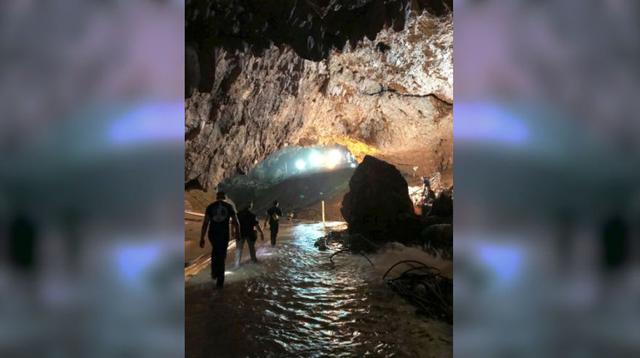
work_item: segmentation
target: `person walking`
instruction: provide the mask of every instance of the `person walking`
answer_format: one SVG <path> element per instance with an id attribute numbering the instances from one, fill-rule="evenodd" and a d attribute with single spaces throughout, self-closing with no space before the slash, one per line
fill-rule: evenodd
<path id="1" fill-rule="evenodd" d="M 236 240 L 239 240 L 240 233 L 237 216 L 233 206 L 225 201 L 227 195 L 220 190 L 216 195 L 216 201 L 211 204 L 206 208 L 205 215 L 201 232 L 200 247 L 204 248 L 205 244 L 204 237 L 208 231 L 208 237 L 212 247 L 211 260 L 211 273 L 212 279 L 216 279 L 216 288 L 223 288 L 224 283 L 225 263 L 230 235 L 229 224 L 230 220 L 234 228 L 236 236 Z"/>
<path id="2" fill-rule="evenodd" d="M 237 213 L 240 227 L 240 237 L 236 244 L 236 251 L 235 264 L 236 268 L 240 266 L 240 262 L 242 257 L 242 253 L 245 241 L 247 242 L 249 249 L 251 259 L 255 264 L 257 262 L 255 243 L 257 239 L 256 229 L 259 233 L 263 242 L 264 240 L 264 235 L 256 216 L 252 211 L 253 203 L 251 202 L 242 210 Z"/>
<path id="3" fill-rule="evenodd" d="M 279 228 L 279 219 L 282 215 L 282 212 L 279 206 L 279 201 L 275 200 L 272 207 L 267 210 L 267 217 L 264 224 L 265 230 L 268 221 L 270 229 L 271 245 L 275 247 L 278 232 Z"/>
<path id="4" fill-rule="evenodd" d="M 436 197 L 434 192 L 431 187 L 430 180 L 426 177 L 422 177 L 423 183 L 423 191 L 420 202 L 420 205 L 422 217 L 427 217 L 430 213 L 432 207 Z"/>

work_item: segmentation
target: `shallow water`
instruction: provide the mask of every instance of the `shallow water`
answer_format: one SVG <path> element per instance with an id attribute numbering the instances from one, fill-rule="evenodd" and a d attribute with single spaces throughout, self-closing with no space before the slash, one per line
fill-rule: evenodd
<path id="1" fill-rule="evenodd" d="M 258 356 L 262 357 L 309 356 L 444 357 L 451 356 L 451 325 L 417 317 L 414 309 L 386 287 L 382 281 L 379 268 L 374 268 L 362 256 L 343 254 L 335 257 L 335 266 L 328 260 L 332 250 L 321 252 L 314 246 L 314 241 L 325 234 L 322 224 L 297 224 L 284 229 L 277 247 L 261 246 L 258 250 L 259 264 L 245 263 L 240 269 L 228 273 L 223 292 L 213 290 L 211 283 L 197 284 L 208 280 L 208 268 L 186 288 L 186 351 L 188 357 Z M 386 261 L 372 256 L 373 263 Z"/>

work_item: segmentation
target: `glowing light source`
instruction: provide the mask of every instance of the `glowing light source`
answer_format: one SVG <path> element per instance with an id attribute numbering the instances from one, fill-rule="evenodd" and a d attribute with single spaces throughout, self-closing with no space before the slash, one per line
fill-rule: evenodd
<path id="1" fill-rule="evenodd" d="M 337 144 L 345 147 L 352 155 L 357 161 L 362 161 L 365 155 L 374 155 L 378 153 L 378 149 L 363 142 L 353 139 L 349 137 L 335 136 L 337 137 L 328 138 L 323 142 L 326 144 L 333 145 Z"/>
<path id="2" fill-rule="evenodd" d="M 327 154 L 326 161 L 326 167 L 331 169 L 336 167 L 341 161 L 342 160 L 342 156 L 341 152 L 337 149 L 333 149 Z"/>
<path id="3" fill-rule="evenodd" d="M 314 150 L 315 151 L 312 151 L 309 157 L 309 161 L 312 166 L 317 167 L 318 167 L 322 166 L 324 161 L 324 157 L 318 152 Z"/>
<path id="4" fill-rule="evenodd" d="M 304 170 L 306 167 L 306 162 L 304 160 L 300 159 L 298 159 L 295 163 L 295 167 L 299 170 Z"/>

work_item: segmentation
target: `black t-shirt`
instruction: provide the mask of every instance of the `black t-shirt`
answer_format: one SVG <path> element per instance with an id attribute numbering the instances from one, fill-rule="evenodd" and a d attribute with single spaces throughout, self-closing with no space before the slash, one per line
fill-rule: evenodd
<path id="1" fill-rule="evenodd" d="M 278 224 L 279 220 L 279 217 L 282 216 L 282 212 L 280 208 L 278 207 L 273 206 L 267 210 L 267 215 L 269 219 L 269 223 L 272 224 Z"/>
<path id="2" fill-rule="evenodd" d="M 221 238 L 228 241 L 229 239 L 229 221 L 231 217 L 235 215 L 235 211 L 232 205 L 223 201 L 216 201 L 208 206 L 204 214 L 209 218 L 209 229 L 208 234 L 210 239 L 217 239 Z"/>
<path id="3" fill-rule="evenodd" d="M 254 239 L 256 234 L 254 229 L 255 225 L 258 225 L 258 221 L 255 214 L 251 212 L 251 211 L 247 209 L 242 209 L 238 214 L 238 219 L 240 226 L 241 235 L 244 237 L 248 237 Z"/>

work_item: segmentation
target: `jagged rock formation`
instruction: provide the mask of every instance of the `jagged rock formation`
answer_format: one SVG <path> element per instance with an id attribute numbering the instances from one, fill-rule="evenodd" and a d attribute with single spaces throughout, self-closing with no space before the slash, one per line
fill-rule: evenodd
<path id="1" fill-rule="evenodd" d="M 419 174 L 429 175 L 436 171 L 450 172 L 452 157 L 452 17 L 445 1 L 386 1 L 376 0 L 342 1 L 335 0 L 260 2 L 246 0 L 237 2 L 215 1 L 192 1 L 187 4 L 187 37 L 186 74 L 187 90 L 185 135 L 186 145 L 185 181 L 189 187 L 213 188 L 225 177 L 246 173 L 261 160 L 285 146 L 323 144 L 363 145 L 394 164 L 408 164 L 421 167 Z"/>

